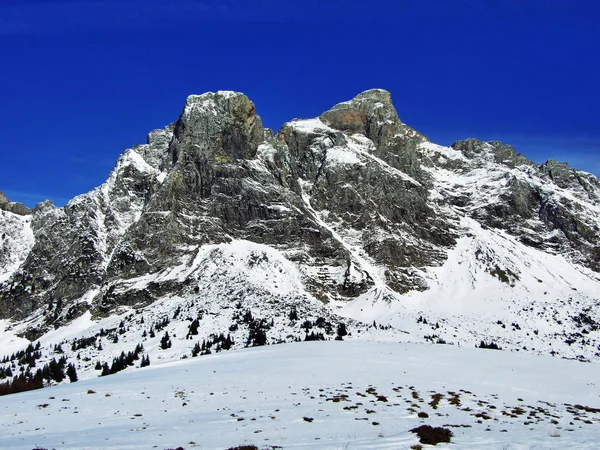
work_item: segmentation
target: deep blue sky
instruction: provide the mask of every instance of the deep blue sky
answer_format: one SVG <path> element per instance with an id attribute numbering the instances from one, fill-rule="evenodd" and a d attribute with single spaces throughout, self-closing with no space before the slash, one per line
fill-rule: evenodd
<path id="1" fill-rule="evenodd" d="M 176 120 L 188 95 L 223 89 L 243 91 L 253 100 L 266 125 L 276 129 L 293 117 L 312 117 L 370 87 L 389 89 L 401 119 L 442 145 L 467 137 L 502 140 L 538 163 L 550 158 L 569 161 L 573 166 L 600 175 L 600 25 L 600 2 L 580 0 L 369 0 L 252 0 L 187 1 L 149 0 L 40 1 L 6 0 L 0 1 L 0 188 L 10 199 L 31 205 L 50 197 L 57 205 L 104 182 L 121 151 L 144 140 L 148 131 Z"/>

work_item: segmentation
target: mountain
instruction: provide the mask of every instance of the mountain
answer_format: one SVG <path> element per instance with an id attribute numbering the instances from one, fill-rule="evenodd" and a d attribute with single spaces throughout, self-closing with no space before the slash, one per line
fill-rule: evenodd
<path id="1" fill-rule="evenodd" d="M 30 341 L 40 343 L 40 364 L 60 355 L 73 362 L 83 377 L 95 376 L 96 361 L 107 362 L 143 343 L 145 355 L 164 361 L 192 356 L 195 345 L 205 341 L 202 351 L 310 339 L 353 338 L 444 343 L 469 346 L 494 344 L 506 349 L 590 360 L 600 359 L 600 181 L 595 177 L 552 160 L 537 166 L 506 144 L 468 139 L 446 147 L 435 144 L 400 120 L 387 91 L 374 88 L 333 107 L 315 119 L 293 119 L 275 133 L 263 126 L 252 102 L 242 93 L 220 92 L 189 96 L 178 121 L 148 135 L 147 143 L 124 151 L 105 184 L 68 202 L 62 209 L 46 200 L 29 211 L 0 198 L 0 344 L 5 354 L 25 349 Z"/>

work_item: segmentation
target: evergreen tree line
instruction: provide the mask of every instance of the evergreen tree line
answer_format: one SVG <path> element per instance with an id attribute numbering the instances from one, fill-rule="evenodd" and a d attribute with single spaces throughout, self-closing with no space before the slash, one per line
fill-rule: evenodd
<path id="1" fill-rule="evenodd" d="M 12 380 L 7 381 L 3 383 L 0 383 L 0 396 L 42 388 L 44 387 L 43 380 L 41 376 L 34 376 L 29 372 L 21 374 Z"/>
<path id="2" fill-rule="evenodd" d="M 201 346 L 198 341 L 194 346 L 192 350 L 192 357 L 195 357 L 199 355 L 204 355 L 211 354 L 211 347 L 215 345 L 215 352 L 219 352 L 222 350 L 229 350 L 235 342 L 228 333 L 226 338 L 222 332 L 219 336 L 212 336 L 208 340 L 203 340 Z"/>
<path id="3" fill-rule="evenodd" d="M 75 366 L 71 363 L 67 364 L 67 359 L 63 356 L 57 360 L 54 358 L 46 364 L 42 368 L 37 370 L 35 374 L 32 374 L 29 368 L 13 379 L 0 384 L 0 395 L 4 395 L 36 389 L 44 388 L 44 379 L 47 386 L 52 380 L 60 384 L 67 376 L 72 383 L 78 381 L 77 372 Z M 5 375 L 9 376 L 5 370 Z"/>
<path id="4" fill-rule="evenodd" d="M 110 335 L 116 331 L 116 328 L 113 328 L 105 330 L 104 328 L 101 328 L 100 332 L 96 335 L 102 337 L 104 337 Z"/>
<path id="5" fill-rule="evenodd" d="M 35 361 L 41 358 L 42 354 L 40 350 L 40 345 L 39 341 L 35 346 L 31 343 L 30 343 L 25 350 L 22 350 L 15 353 L 11 354 L 11 356 L 4 356 L 1 363 L 7 363 L 11 361 L 18 361 L 18 364 L 23 365 L 27 365 L 30 367 L 35 367 Z"/>
<path id="6" fill-rule="evenodd" d="M 486 342 L 482 340 L 479 346 L 476 345 L 477 348 L 492 349 L 497 350 L 501 350 L 503 349 L 494 342 L 486 343 Z"/>
<path id="7" fill-rule="evenodd" d="M 95 346 L 96 344 L 97 339 L 96 335 L 91 337 L 83 338 L 79 339 L 75 339 L 72 343 L 71 348 L 72 351 L 76 351 L 82 349 L 84 349 L 90 346 Z"/>
<path id="8" fill-rule="evenodd" d="M 323 341 L 327 339 L 324 334 L 320 332 L 311 331 L 310 335 L 307 330 L 304 341 Z M 343 337 L 347 335 L 346 325 L 343 323 L 339 323 L 337 328 L 337 332 L 335 340 L 343 340 Z"/>
<path id="9" fill-rule="evenodd" d="M 133 351 L 125 353 L 124 351 L 117 357 L 113 358 L 111 366 L 109 366 L 107 362 L 102 363 L 98 360 L 95 367 L 96 370 L 101 370 L 100 376 L 105 376 L 119 372 L 130 366 L 134 366 L 134 361 L 140 360 L 140 355 L 144 350 L 143 344 L 138 344 Z M 150 364 L 149 356 L 144 356 L 142 355 L 140 367 L 144 367 Z"/>
<path id="10" fill-rule="evenodd" d="M 299 326 L 305 330 L 305 341 L 318 340 L 325 340 L 325 335 L 329 335 L 333 334 L 333 324 L 329 321 L 322 317 L 318 317 L 314 322 L 306 320 Z M 336 340 L 341 340 L 348 334 L 344 323 L 339 323 L 337 327 Z M 311 332 L 309 335 L 309 330 L 313 330 L 311 329 L 316 328 L 324 330 L 324 333 L 318 332 Z M 297 313 L 295 309 L 289 315 L 290 321 L 292 317 L 297 318 Z"/>
<path id="11" fill-rule="evenodd" d="M 311 331 L 311 333 L 310 334 L 306 333 L 304 341 L 323 341 L 326 339 L 325 338 L 323 334 L 324 333 Z"/>
<path id="12" fill-rule="evenodd" d="M 246 343 L 246 347 L 262 346 L 267 344 L 267 331 L 273 326 L 273 322 L 269 322 L 265 319 L 252 319 L 248 322 L 249 332 L 248 337 Z"/>
<path id="13" fill-rule="evenodd" d="M 167 317 L 165 317 L 165 318 L 156 322 L 153 327 L 157 333 L 158 332 L 159 332 L 167 326 L 170 322 L 169 318 Z"/>
<path id="14" fill-rule="evenodd" d="M 163 329 L 170 323 L 170 319 L 168 317 L 161 320 L 160 320 L 150 327 L 149 332 L 143 331 L 142 337 L 145 338 L 149 335 L 150 338 L 154 338 L 156 336 L 156 332 L 160 332 Z"/>

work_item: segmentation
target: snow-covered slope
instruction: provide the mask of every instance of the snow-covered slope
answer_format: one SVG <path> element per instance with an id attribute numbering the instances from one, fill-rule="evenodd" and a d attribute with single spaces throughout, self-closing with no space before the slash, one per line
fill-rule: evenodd
<path id="1" fill-rule="evenodd" d="M 31 229 L 31 216 L 27 215 L 18 215 L 8 211 L 0 210 L 0 283 L 9 279 L 13 274 L 23 263 L 27 257 L 33 245 L 34 241 L 33 233 Z"/>
<path id="2" fill-rule="evenodd" d="M 449 429 L 454 433 L 450 444 L 438 444 L 436 448 L 532 450 L 562 448 L 595 449 L 600 438 L 600 366 L 553 358 L 488 350 L 417 344 L 330 341 L 318 343 L 303 343 L 256 348 L 159 365 L 120 374 L 4 397 L 0 403 L 3 433 L 0 437 L 0 447 L 16 450 L 29 450 L 35 447 L 69 449 L 145 449 L 149 448 L 224 449 L 240 445 L 255 445 L 261 449 L 283 448 L 342 449 L 408 449 L 420 442 L 411 429 L 424 424 Z"/>

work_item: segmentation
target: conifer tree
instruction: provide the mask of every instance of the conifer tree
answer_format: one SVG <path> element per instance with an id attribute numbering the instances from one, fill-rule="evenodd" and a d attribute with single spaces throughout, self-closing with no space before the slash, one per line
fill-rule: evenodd
<path id="1" fill-rule="evenodd" d="M 161 339 L 160 348 L 164 350 L 170 348 L 171 346 L 171 341 L 167 331 L 165 333 Z"/>
<path id="2" fill-rule="evenodd" d="M 78 381 L 78 377 L 75 366 L 71 363 L 69 363 L 67 369 L 66 373 L 69 378 L 70 382 L 76 382 Z"/>
<path id="3" fill-rule="evenodd" d="M 338 324 L 336 340 L 342 340 L 344 339 L 342 338 L 348 334 L 344 323 L 340 323 Z"/>

